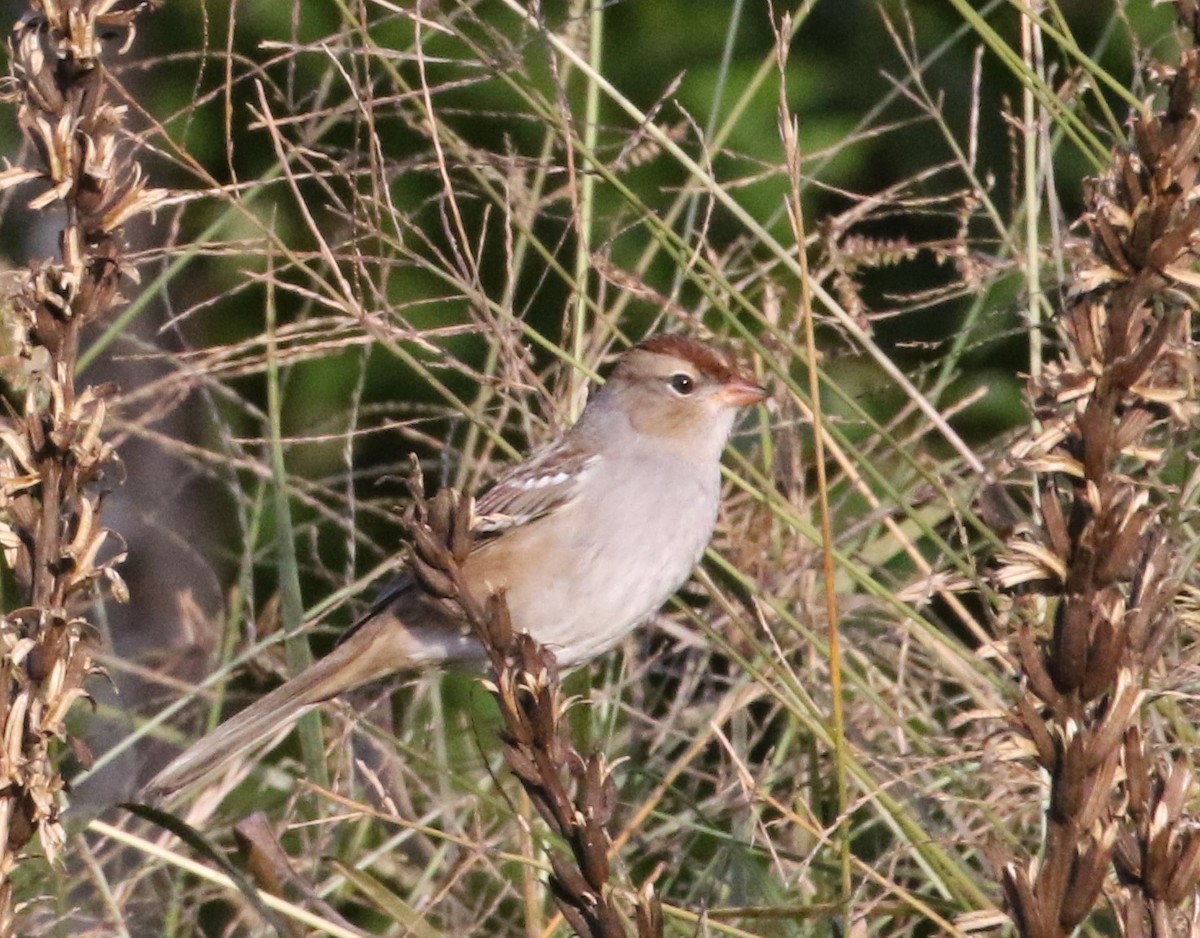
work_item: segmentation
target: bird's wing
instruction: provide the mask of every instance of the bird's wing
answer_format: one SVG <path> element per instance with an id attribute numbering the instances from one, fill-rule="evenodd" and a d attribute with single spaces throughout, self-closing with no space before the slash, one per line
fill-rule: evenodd
<path id="1" fill-rule="evenodd" d="M 516 526 L 527 524 L 566 505 L 577 495 L 582 480 L 592 469 L 600 457 L 596 454 L 582 452 L 568 440 L 562 440 L 505 473 L 476 503 L 473 530 L 476 535 L 490 538 Z"/>
<path id="2" fill-rule="evenodd" d="M 568 441 L 559 441 L 503 474 L 476 503 L 472 527 L 478 543 L 488 541 L 515 527 L 535 521 L 568 504 L 577 494 L 581 481 L 601 457 L 593 453 L 583 453 Z M 413 573 L 402 569 L 379 593 L 368 610 L 339 638 L 338 644 L 343 643 L 366 623 L 410 591 L 419 587 Z"/>

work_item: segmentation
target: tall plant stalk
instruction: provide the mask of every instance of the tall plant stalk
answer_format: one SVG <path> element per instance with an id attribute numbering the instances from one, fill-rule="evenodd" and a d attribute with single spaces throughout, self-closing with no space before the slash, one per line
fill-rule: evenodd
<path id="1" fill-rule="evenodd" d="M 1109 171 L 1088 184 L 1082 225 L 1089 236 L 1074 245 L 1074 270 L 1061 320 L 1063 353 L 1031 381 L 1030 394 L 1039 424 L 1038 434 L 1017 449 L 1018 459 L 1038 483 L 1034 526 L 1016 533 L 999 576 L 1002 587 L 1018 591 L 1011 612 L 1015 651 L 1026 682 L 1011 719 L 1050 782 L 1039 858 L 1006 866 L 1004 883 L 1017 930 L 1028 938 L 1065 938 L 1089 917 L 1104 891 L 1125 935 L 1171 936 L 1173 909 L 1200 885 L 1200 832 L 1186 811 L 1194 780 L 1182 761 L 1162 759 L 1145 731 L 1149 683 L 1178 624 L 1174 600 L 1183 576 L 1186 551 L 1172 540 L 1179 527 L 1168 523 L 1177 493 L 1159 481 L 1174 438 L 1194 419 L 1196 362 L 1191 330 L 1200 228 L 1200 111 L 1194 102 L 1200 82 L 1200 23 L 1193 3 L 1178 3 L 1189 45 L 1176 69 L 1163 69 L 1165 108 L 1134 117 L 1130 145 L 1114 153 Z"/>
<path id="2" fill-rule="evenodd" d="M 0 425 L 0 532 L 7 564 L 22 593 L 0 620 L 0 900 L 0 935 L 14 931 L 12 877 L 36 835 L 46 856 L 54 862 L 65 842 L 59 815 L 64 781 L 57 768 L 57 750 L 69 739 L 64 721 L 73 704 L 87 694 L 84 683 L 93 670 L 93 627 L 88 617 L 89 604 L 103 591 L 122 600 L 126 590 L 116 570 L 124 545 L 100 524 L 103 497 L 119 480 L 117 456 L 103 437 L 109 390 L 76 384 L 76 370 L 84 331 L 119 305 L 121 282 L 131 274 L 123 258 L 125 221 L 155 205 L 162 193 L 147 188 L 120 139 L 126 109 L 108 101 L 111 78 L 101 61 L 102 46 L 131 38 L 134 20 L 149 4 L 121 4 L 99 0 L 35 1 L 11 35 L 11 55 L 18 123 L 29 145 L 29 165 L 11 167 L 0 175 L 0 187 L 31 184 L 41 188 L 28 207 L 62 220 L 57 258 L 30 263 L 9 299 L 8 414 Z"/>
<path id="3" fill-rule="evenodd" d="M 608 829 L 618 802 L 610 765 L 600 752 L 583 755 L 571 741 L 565 717 L 570 704 L 564 697 L 554 653 L 524 633 L 514 633 L 502 593 L 482 598 L 471 595 L 462 577 L 462 566 L 471 549 L 471 502 L 444 488 L 431 502 L 424 499 L 419 471 L 409 483 L 414 505 L 409 527 L 413 537 L 410 566 L 422 585 L 471 630 L 486 651 L 493 673 L 488 685 L 498 705 L 503 723 L 501 735 L 505 760 L 540 815 L 566 848 L 550 851 L 551 873 L 547 885 L 561 914 L 580 938 L 662 938 L 664 925 L 661 905 L 649 881 L 631 898 L 634 922 L 624 920 L 612 874 L 614 847 Z"/>

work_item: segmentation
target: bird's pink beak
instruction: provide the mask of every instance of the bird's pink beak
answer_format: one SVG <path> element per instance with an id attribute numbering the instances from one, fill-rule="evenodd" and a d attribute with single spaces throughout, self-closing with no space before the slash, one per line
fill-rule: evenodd
<path id="1" fill-rule="evenodd" d="M 720 398 L 727 406 L 738 407 L 743 407 L 759 403 L 767 397 L 767 390 L 756 383 L 742 377 L 738 377 L 727 383 L 720 393 Z"/>

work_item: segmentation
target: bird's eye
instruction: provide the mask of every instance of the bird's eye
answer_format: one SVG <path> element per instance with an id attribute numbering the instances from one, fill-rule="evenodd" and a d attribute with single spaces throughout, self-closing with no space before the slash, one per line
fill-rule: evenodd
<path id="1" fill-rule="evenodd" d="M 684 373 L 676 373 L 670 377 L 670 387 L 677 393 L 684 396 L 690 395 L 695 390 L 695 381 L 691 375 Z"/>

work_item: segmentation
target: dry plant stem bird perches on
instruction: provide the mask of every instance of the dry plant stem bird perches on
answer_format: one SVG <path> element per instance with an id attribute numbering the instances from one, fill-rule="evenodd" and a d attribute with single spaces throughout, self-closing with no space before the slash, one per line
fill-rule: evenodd
<path id="1" fill-rule="evenodd" d="M 412 537 L 410 569 L 428 592 L 446 603 L 448 612 L 459 615 L 486 652 L 493 678 L 489 685 L 498 704 L 505 727 L 501 734 L 507 763 L 552 831 L 564 841 L 569 852 L 552 850 L 550 886 L 559 909 L 581 938 L 622 938 L 629 934 L 610 887 L 610 838 L 606 827 L 616 804 L 615 790 L 605 759 L 597 752 L 585 757 L 572 745 L 562 719 L 566 710 L 554 654 L 527 634 L 514 632 L 503 593 L 494 593 L 482 599 L 472 595 L 462 571 L 471 551 L 471 505 L 451 490 L 442 490 L 429 504 L 424 501 L 418 474 L 412 486 L 413 509 L 409 524 Z M 662 935 L 662 909 L 649 884 L 634 899 L 638 938 Z"/>
<path id="2" fill-rule="evenodd" d="M 572 668 L 606 651 L 655 611 L 685 582 L 707 546 L 716 523 L 721 487 L 720 460 L 739 408 L 764 400 L 765 391 L 702 342 L 678 336 L 655 336 L 621 354 L 607 383 L 591 398 L 576 424 L 560 439 L 508 472 L 479 500 L 471 527 L 474 542 L 462 562 L 462 579 L 472 596 L 503 594 L 514 629 L 553 649 L 560 664 Z M 199 781 L 328 698 L 390 674 L 449 664 L 478 668 L 487 662 L 487 652 L 433 588 L 410 571 L 400 577 L 330 654 L 225 723 L 175 759 L 148 786 L 149 793 L 167 794 Z"/>

